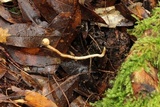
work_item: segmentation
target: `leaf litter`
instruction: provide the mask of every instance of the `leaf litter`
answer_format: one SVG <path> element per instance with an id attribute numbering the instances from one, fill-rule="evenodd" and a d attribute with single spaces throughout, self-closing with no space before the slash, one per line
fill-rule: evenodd
<path id="1" fill-rule="evenodd" d="M 101 99 L 105 90 L 111 87 L 110 81 L 114 79 L 117 73 L 116 71 L 127 56 L 130 48 L 134 42 L 131 37 L 127 34 L 126 29 L 133 26 L 135 19 L 131 14 L 137 15 L 141 19 L 145 18 L 148 14 L 142 5 L 138 5 L 139 7 L 135 4 L 134 8 L 141 8 L 142 11 L 134 11 L 130 9 L 134 7 L 127 7 L 128 2 L 124 1 L 120 2 L 103 0 L 98 1 L 94 0 L 86 1 L 88 0 L 41 0 L 11 0 L 7 1 L 1 1 L 0 8 L 3 11 L 0 11 L 0 64 L 0 87 L 1 91 L 0 96 L 0 106 L 17 107 L 17 106 L 38 107 L 78 107 L 83 106 L 90 107 L 89 102 L 92 102 Z M 95 8 L 101 7 L 106 8 L 113 5 L 120 12 L 113 14 L 109 12 L 101 12 L 107 17 L 117 15 L 117 19 L 118 23 L 110 23 L 111 21 L 102 17 L 95 12 Z M 66 55 L 74 57 L 93 56 L 91 55 L 102 53 L 104 47 L 107 50 L 104 52 L 102 58 L 94 57 L 89 57 L 80 61 L 76 57 L 73 61 L 70 57 L 65 57 L 62 55 Z M 51 49 L 46 48 L 42 42 L 45 39 L 49 40 Z M 18 11 L 12 12 L 11 11 L 14 7 L 18 7 Z M 105 24 L 107 26 L 99 26 L 97 23 Z M 151 4 L 152 9 L 156 4 Z M 135 77 L 141 75 L 135 73 Z M 129 2 L 130 6 L 135 3 Z M 59 52 L 52 51 L 52 49 L 55 49 Z M 125 13 L 124 10 L 129 12 L 129 14 Z M 107 27 L 112 25 L 112 28 Z M 123 20 L 121 18 L 123 14 Z M 135 86 L 135 92 L 137 90 Z"/>

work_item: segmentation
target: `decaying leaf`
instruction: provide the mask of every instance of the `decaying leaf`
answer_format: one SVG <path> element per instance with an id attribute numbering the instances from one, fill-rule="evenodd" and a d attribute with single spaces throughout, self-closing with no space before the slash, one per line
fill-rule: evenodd
<path id="1" fill-rule="evenodd" d="M 0 59 L 0 79 L 4 76 L 7 71 L 6 67 L 4 66 L 6 66 L 6 62 L 5 59 L 1 58 Z"/>
<path id="2" fill-rule="evenodd" d="M 50 23 L 54 18 L 57 14 L 55 10 L 53 9 L 49 3 L 47 3 L 47 0 L 33 0 L 34 3 L 36 7 L 40 12 L 43 17 L 44 17 L 46 21 Z"/>
<path id="3" fill-rule="evenodd" d="M 13 19 L 12 17 L 8 10 L 6 8 L 5 10 L 5 6 L 4 8 L 1 4 L 0 7 L 0 16 L 5 20 L 11 23 L 15 23 L 14 17 Z"/>
<path id="4" fill-rule="evenodd" d="M 158 82 L 156 70 L 154 69 L 151 70 L 150 73 L 147 72 L 143 69 L 145 68 L 141 68 L 140 70 L 133 72 L 132 77 L 132 87 L 135 95 L 136 94 L 137 94 L 141 92 L 142 91 L 151 92 L 155 90 L 159 91 L 158 90 Z"/>
<path id="5" fill-rule="evenodd" d="M 137 3 L 139 2 L 132 4 L 127 8 L 132 12 L 132 13 L 140 19 L 143 19 L 149 17 L 148 13 L 147 12 L 143 6 L 142 7 L 142 3 Z"/>
<path id="6" fill-rule="evenodd" d="M 4 3 L 12 1 L 13 0 L 0 0 L 1 3 Z"/>
<path id="7" fill-rule="evenodd" d="M 130 46 L 130 40 L 126 32 L 126 28 L 123 26 L 131 26 L 129 25 L 122 25 L 123 28 L 119 28 L 118 24 L 122 22 L 130 22 L 128 18 L 121 15 L 120 12 L 113 8 L 107 11 L 108 7 L 117 4 L 122 3 L 123 0 L 115 1 L 117 0 L 38 0 L 14 0 L 9 3 L 4 3 L 12 0 L 0 0 L 1 5 L 0 10 L 0 33 L 0 47 L 7 51 L 0 50 L 0 69 L 0 87 L 2 87 L 0 95 L 0 102 L 9 100 L 18 105 L 23 100 L 22 106 L 37 107 L 61 107 L 72 106 L 70 107 L 88 106 L 87 102 L 93 99 L 99 99 L 104 90 L 110 87 L 107 83 L 111 80 L 116 73 L 106 72 L 106 69 L 117 69 L 120 64 L 122 57 L 125 58 Z M 139 93 L 143 91 L 151 92 L 158 89 L 158 79 L 156 70 L 149 63 L 150 72 L 141 69 L 133 73 L 131 79 L 129 76 L 127 80 L 132 80 L 129 85 L 129 89 L 133 89 L 135 94 Z M 126 14 L 131 15 L 133 13 L 141 16 L 146 14 L 143 6 L 135 7 L 131 7 L 132 11 L 128 9 L 128 5 L 125 4 L 126 8 L 122 11 Z M 100 52 L 102 47 L 107 47 L 107 53 L 104 52 L 105 57 L 100 59 L 89 57 L 95 52 Z M 68 51 L 75 53 L 74 57 L 76 61 L 75 63 L 68 61 Z M 86 60 L 79 63 L 76 56 L 83 56 L 87 54 L 91 54 L 85 57 L 90 58 L 90 61 Z M 98 6 L 103 5 L 102 15 L 96 13 L 94 10 Z M 97 22 L 109 25 L 110 28 L 101 27 L 96 24 Z M 5 67 L 1 66 L 1 56 L 5 57 L 6 63 L 4 63 Z M 14 14 L 10 10 L 16 7 L 20 14 Z M 47 45 L 43 45 L 42 42 L 45 38 L 51 43 Z M 81 32 L 82 28 L 84 28 L 86 38 L 81 38 L 82 36 Z M 120 87 L 117 91 L 129 92 L 122 89 L 126 87 Z M 85 28 L 80 22 L 83 21 L 87 23 Z M 7 107 L 10 107 L 11 102 L 5 102 Z M 52 49 L 54 48 L 57 50 L 52 52 L 48 49 Z M 122 94 L 116 91 L 115 95 Z M 64 56 L 67 55 L 67 57 L 60 58 L 60 56 Z M 116 58 L 120 61 L 115 62 Z M 0 103 L 0 106 L 6 106 Z M 49 46 L 53 48 L 45 48 Z M 126 0 L 127 4 L 130 1 Z M 36 92 L 32 91 L 34 88 Z M 67 60 L 65 64 L 64 60 Z M 124 11 L 126 9 L 129 11 Z M 6 28 L 8 29 L 1 29 Z M 114 28 L 116 29 L 109 29 Z"/>
<path id="8" fill-rule="evenodd" d="M 110 6 L 112 7 L 104 8 L 99 8 L 95 9 L 95 12 L 103 18 L 103 19 L 106 23 L 106 25 L 104 24 L 99 23 L 98 25 L 101 26 L 109 27 L 110 28 L 114 28 L 119 24 L 123 22 L 125 22 L 126 19 L 121 15 L 119 11 L 116 10 L 114 6 Z M 134 24 L 130 22 L 130 25 L 128 26 L 132 26 Z"/>
<path id="9" fill-rule="evenodd" d="M 0 103 L 4 102 L 7 98 L 8 99 L 9 98 L 5 95 L 1 93 L 0 94 Z"/>
<path id="10" fill-rule="evenodd" d="M 38 19 L 40 16 L 40 14 L 38 10 L 37 10 L 32 2 L 33 1 L 25 0 L 17 0 L 19 5 L 19 7 L 21 11 L 23 18 L 25 21 L 30 21 L 34 24 L 37 25 L 36 18 Z"/>
<path id="11" fill-rule="evenodd" d="M 82 19 L 85 20 L 91 20 L 97 22 L 103 23 L 106 24 L 104 20 L 97 14 L 92 10 L 87 7 L 82 5 L 80 8 L 81 8 L 82 14 Z M 87 13 L 89 14 L 86 14 Z"/>
<path id="12" fill-rule="evenodd" d="M 150 5 L 152 9 L 157 5 L 158 0 L 147 0 L 149 1 L 149 5 Z"/>
<path id="13" fill-rule="evenodd" d="M 70 107 L 90 107 L 88 103 L 86 104 L 84 100 L 81 96 L 77 97 L 70 105 Z"/>
<path id="14" fill-rule="evenodd" d="M 0 28 L 0 43 L 6 43 L 6 39 L 9 35 L 10 37 L 10 34 L 8 34 L 8 29 L 6 29 Z"/>
<path id="15" fill-rule="evenodd" d="M 31 66 L 44 67 L 48 65 L 57 64 L 59 64 L 61 61 L 62 60 L 56 57 L 52 57 L 47 55 L 48 56 L 40 55 L 39 54 L 33 55 L 28 53 L 24 53 L 27 51 L 24 52 L 24 50 L 20 51 L 22 50 L 11 48 L 12 47 L 8 47 L 7 50 L 11 56 L 17 63 L 27 66 Z"/>
<path id="16" fill-rule="evenodd" d="M 22 78 L 25 82 L 27 84 L 30 86 L 34 87 L 35 89 L 39 88 L 37 89 L 42 89 L 42 86 L 41 85 L 36 78 L 32 78 L 29 74 L 23 71 L 21 71 L 21 74 Z"/>
<path id="17" fill-rule="evenodd" d="M 26 102 L 25 103 L 30 106 L 33 107 L 58 107 L 55 103 L 48 99 L 44 96 L 36 92 L 30 91 L 26 91 L 25 94 L 25 100 Z"/>

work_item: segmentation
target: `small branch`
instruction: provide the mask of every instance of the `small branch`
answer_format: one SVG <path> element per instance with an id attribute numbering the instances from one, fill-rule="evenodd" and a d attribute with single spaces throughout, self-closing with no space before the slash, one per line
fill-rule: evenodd
<path id="1" fill-rule="evenodd" d="M 58 82 L 57 81 L 54 76 L 53 77 L 52 75 L 53 79 L 57 85 L 59 89 L 60 89 L 66 100 L 68 105 L 68 107 L 70 107 L 70 104 L 68 99 L 65 93 Z"/>
<path id="2" fill-rule="evenodd" d="M 76 60 L 82 60 L 96 57 L 104 57 L 104 56 L 106 52 L 106 48 L 104 46 L 102 53 L 100 54 L 94 54 L 83 56 L 74 56 L 66 54 L 61 53 L 61 52 L 50 45 L 50 40 L 48 38 L 44 38 L 42 41 L 42 45 L 43 45 L 54 52 L 61 56 L 61 57 L 68 58 Z"/>

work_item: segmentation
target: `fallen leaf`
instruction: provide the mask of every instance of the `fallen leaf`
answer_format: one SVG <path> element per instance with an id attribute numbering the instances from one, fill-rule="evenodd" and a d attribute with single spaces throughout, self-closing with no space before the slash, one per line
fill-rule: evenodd
<path id="1" fill-rule="evenodd" d="M 8 34 L 8 29 L 6 29 L 0 28 L 0 43 L 6 43 L 6 39 L 9 35 L 10 37 L 10 34 Z"/>
<path id="2" fill-rule="evenodd" d="M 13 19 L 10 13 L 4 6 L 0 5 L 0 16 L 5 20 L 11 23 L 15 23 L 15 19 Z"/>
<path id="3" fill-rule="evenodd" d="M 36 92 L 30 91 L 26 91 L 25 94 L 25 100 L 26 102 L 25 103 L 30 106 L 33 107 L 58 107 L 55 103 L 48 99 L 44 96 Z"/>
<path id="4" fill-rule="evenodd" d="M 134 94 L 140 93 L 142 91 L 152 92 L 153 90 L 157 90 L 158 92 L 158 80 L 156 74 L 157 76 L 155 69 L 153 72 L 153 68 L 149 73 L 144 70 L 144 68 L 142 68 L 137 71 L 133 72 L 131 79 L 132 79 L 132 86 Z"/>
<path id="5" fill-rule="evenodd" d="M 95 11 L 99 16 L 100 14 L 100 16 L 106 23 L 107 24 L 98 23 L 98 25 L 103 27 L 104 26 L 105 27 L 114 28 L 119 24 L 125 21 L 126 20 L 128 20 L 124 18 L 120 13 L 120 12 L 115 9 L 115 6 L 110 6 L 112 7 L 102 8 L 96 8 Z M 133 24 L 132 22 L 130 26 L 134 25 Z"/>
<path id="6" fill-rule="evenodd" d="M 26 84 L 35 88 L 36 89 L 42 89 L 42 86 L 41 85 L 36 78 L 32 78 L 29 74 L 23 71 L 21 71 L 21 75 L 23 80 Z"/>
<path id="7" fill-rule="evenodd" d="M 4 3 L 12 1 L 13 0 L 0 0 L 1 3 Z"/>
<path id="8" fill-rule="evenodd" d="M 54 16 L 55 18 L 57 14 L 55 10 L 51 7 L 49 3 L 46 2 L 46 0 L 41 1 L 43 0 L 33 0 L 34 3 L 37 8 L 40 12 L 42 16 L 46 19 L 46 21 L 50 23 L 54 18 Z"/>
<path id="9" fill-rule="evenodd" d="M 8 52 L 14 60 L 18 63 L 22 65 L 29 66 L 45 67 L 47 65 L 57 64 L 61 63 L 61 59 L 60 59 L 57 57 L 52 57 L 48 55 L 47 56 L 45 55 L 36 54 L 36 55 L 29 54 L 24 52 L 19 49 L 14 48 L 12 47 L 8 47 L 7 50 Z"/>
<path id="10" fill-rule="evenodd" d="M 71 101 L 70 107 L 90 107 L 88 103 L 87 104 L 81 96 L 77 97 L 72 103 Z"/>
<path id="11" fill-rule="evenodd" d="M 34 24 L 36 25 L 39 24 L 35 21 L 36 17 L 37 19 L 40 17 L 40 13 L 36 7 L 35 7 L 34 3 L 31 2 L 33 1 L 27 0 L 17 0 L 18 2 L 19 7 L 21 11 L 21 13 L 23 17 L 24 20 L 28 22 L 29 21 L 30 21 Z"/>
<path id="12" fill-rule="evenodd" d="M 143 6 L 142 7 L 142 3 L 136 2 L 138 3 L 131 4 L 128 8 L 130 11 L 140 19 L 144 19 L 150 16 L 148 14 L 147 12 Z"/>
<path id="13" fill-rule="evenodd" d="M 6 67 L 6 63 L 5 59 L 1 58 L 0 59 L 0 79 L 5 75 L 7 71 Z"/>

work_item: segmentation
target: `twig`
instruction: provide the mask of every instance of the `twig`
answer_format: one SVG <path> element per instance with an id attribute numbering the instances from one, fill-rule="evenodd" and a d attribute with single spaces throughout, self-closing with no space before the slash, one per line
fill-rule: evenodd
<path id="1" fill-rule="evenodd" d="M 87 107 L 87 103 L 89 99 L 92 95 L 93 95 L 95 94 L 93 93 L 89 95 L 85 102 L 83 107 Z"/>
<path id="2" fill-rule="evenodd" d="M 65 98 L 67 102 L 68 106 L 69 107 L 70 107 L 70 104 L 68 99 L 65 93 L 58 82 L 57 81 L 54 76 L 52 76 L 54 81 L 55 81 L 56 85 L 58 86 Z"/>
<path id="3" fill-rule="evenodd" d="M 92 42 L 96 42 L 95 43 L 100 51 L 101 51 L 101 49 L 98 44 L 96 40 L 89 34 L 89 37 L 94 41 Z"/>
<path id="4" fill-rule="evenodd" d="M 67 58 L 68 58 L 76 60 L 82 60 L 96 57 L 103 57 L 104 56 L 106 52 L 106 48 L 104 46 L 102 53 L 100 54 L 94 54 L 83 56 L 74 56 L 66 54 L 61 53 L 60 51 L 50 45 L 50 40 L 48 38 L 44 38 L 42 41 L 42 45 L 46 46 L 46 47 L 56 53 L 62 57 Z"/>
<path id="5" fill-rule="evenodd" d="M 8 97 L 8 100 L 11 101 L 9 102 L 13 104 L 17 107 L 21 107 L 21 106 L 17 104 L 17 103 L 10 99 L 10 97 L 8 95 L 8 91 L 7 93 L 8 88 L 5 92 L 7 97 Z"/>
<path id="6" fill-rule="evenodd" d="M 58 85 L 61 87 L 66 84 L 70 82 L 71 81 L 72 81 L 79 76 L 83 74 L 87 74 L 85 73 L 80 73 L 69 77 L 63 82 L 60 84 Z M 50 94 L 59 88 L 60 87 L 57 87 L 55 88 L 49 92 L 49 93 L 44 96 L 46 96 L 50 95 Z"/>
<path id="7" fill-rule="evenodd" d="M 10 61 L 12 65 L 16 67 L 16 68 L 20 70 L 21 68 L 20 67 L 12 58 L 1 45 L 0 48 L 0 49 L 5 55 L 8 59 L 9 63 Z"/>

